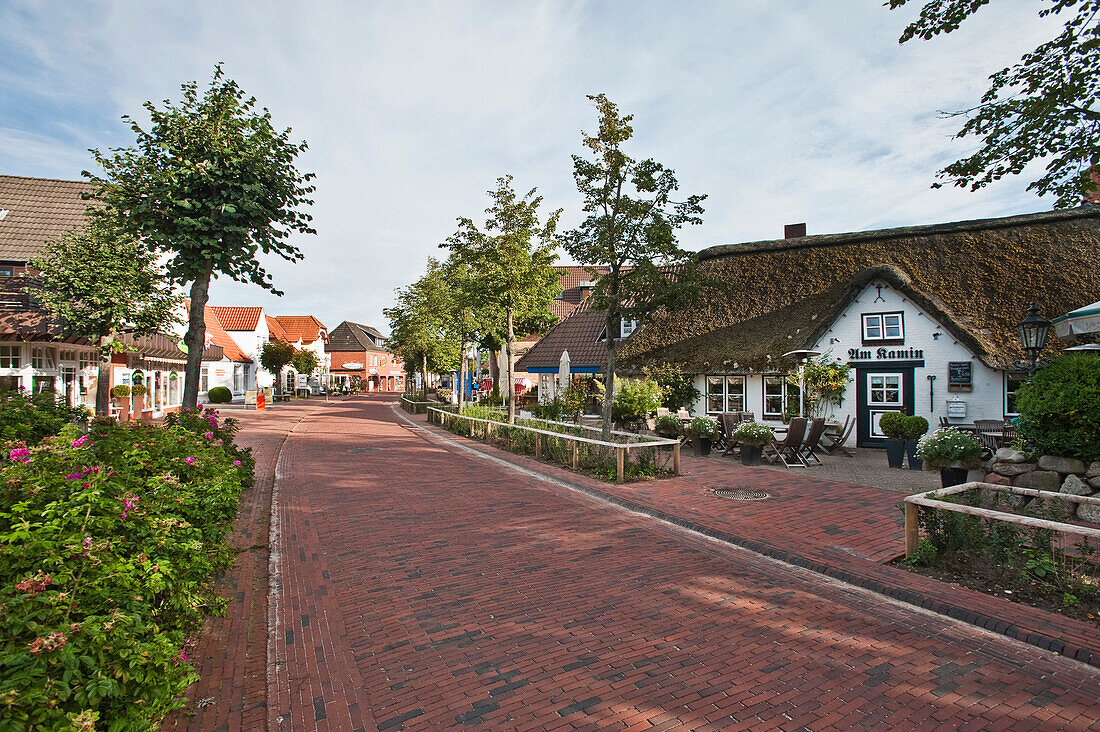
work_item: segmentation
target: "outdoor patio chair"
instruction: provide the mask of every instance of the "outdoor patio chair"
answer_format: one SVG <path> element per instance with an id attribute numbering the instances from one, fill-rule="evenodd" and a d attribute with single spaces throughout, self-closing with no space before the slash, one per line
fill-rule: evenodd
<path id="1" fill-rule="evenodd" d="M 951 426 L 947 418 L 943 416 L 939 416 L 939 428 L 946 428 Z"/>
<path id="2" fill-rule="evenodd" d="M 663 407 L 658 407 L 656 410 L 656 416 L 659 418 L 663 416 L 670 416 L 670 409 Z"/>
<path id="3" fill-rule="evenodd" d="M 723 455 L 727 455 L 734 451 L 738 446 L 732 435 L 738 424 L 742 421 L 741 412 L 725 412 L 720 414 L 719 424 L 725 436 L 724 450 Z"/>
<path id="4" fill-rule="evenodd" d="M 820 446 L 827 454 L 831 455 L 837 452 L 841 452 L 849 457 L 855 457 L 844 446 L 855 426 L 856 420 L 849 415 L 844 424 L 840 429 L 838 434 L 825 433 L 822 437 L 822 442 Z"/>
<path id="5" fill-rule="evenodd" d="M 825 430 L 825 418 L 814 418 L 810 424 L 809 432 L 804 442 L 798 452 L 808 467 L 811 459 L 819 465 L 823 464 L 819 457 L 815 452 L 820 446 L 820 441 Z"/>
<path id="6" fill-rule="evenodd" d="M 1006 419 L 1003 425 L 1002 436 L 1002 447 L 1011 445 L 1015 442 L 1016 432 L 1016 426 L 1014 422 Z"/>
<path id="7" fill-rule="evenodd" d="M 1000 448 L 1003 440 L 1004 424 L 1002 420 L 975 420 L 974 425 L 975 425 L 976 435 L 984 451 L 994 452 Z"/>
<path id="8" fill-rule="evenodd" d="M 764 447 L 764 452 L 776 460 L 780 461 L 787 467 L 809 467 L 799 452 L 805 440 L 807 419 L 803 417 L 795 417 L 790 420 L 786 437 L 782 440 L 774 440 Z"/>

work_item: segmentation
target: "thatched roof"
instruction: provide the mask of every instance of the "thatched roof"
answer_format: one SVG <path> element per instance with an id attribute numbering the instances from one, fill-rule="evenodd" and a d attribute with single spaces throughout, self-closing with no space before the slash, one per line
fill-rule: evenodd
<path id="1" fill-rule="evenodd" d="M 679 313 L 662 313 L 621 347 L 625 367 L 666 360 L 696 372 L 727 371 L 735 362 L 741 369 L 762 370 L 775 366 L 777 355 L 812 344 L 859 291 L 877 277 L 905 291 L 989 366 L 1003 368 L 1022 357 L 1015 329 L 1033 300 L 1048 317 L 1100 298 L 1100 207 L 1087 206 L 1075 209 L 996 219 L 718 246 L 698 254 L 705 275 L 723 283 L 725 288 L 706 291 L 700 303 Z"/>

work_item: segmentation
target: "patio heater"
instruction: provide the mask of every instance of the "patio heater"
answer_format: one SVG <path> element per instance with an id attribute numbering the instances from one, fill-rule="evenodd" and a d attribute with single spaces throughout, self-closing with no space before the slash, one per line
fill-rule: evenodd
<path id="1" fill-rule="evenodd" d="M 799 416 L 804 417 L 804 371 L 805 365 L 810 359 L 820 355 L 820 352 L 807 349 L 799 349 L 782 354 L 784 358 L 793 358 L 798 362 L 799 370 Z"/>

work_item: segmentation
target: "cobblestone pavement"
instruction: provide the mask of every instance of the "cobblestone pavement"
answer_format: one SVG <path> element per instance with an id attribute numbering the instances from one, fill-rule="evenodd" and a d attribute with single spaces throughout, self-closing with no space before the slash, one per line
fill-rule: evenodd
<path id="1" fill-rule="evenodd" d="M 190 654 L 202 679 L 188 690 L 188 707 L 167 718 L 160 729 L 210 732 L 217 730 L 262 730 L 266 723 L 266 669 L 268 566 L 268 532 L 271 492 L 277 455 L 289 430 L 306 415 L 322 407 L 324 402 L 312 401 L 290 402 L 260 413 L 254 410 L 224 410 L 221 415 L 238 419 L 243 425 L 237 443 L 244 447 L 251 447 L 257 463 L 255 485 L 242 494 L 240 508 L 230 543 L 239 551 L 234 567 L 218 582 L 218 592 L 231 600 L 225 615 L 208 619 L 198 643 Z"/>
<path id="2" fill-rule="evenodd" d="M 267 711 L 270 730 L 427 730 L 468 726 L 495 730 L 666 729 L 1099 729 L 1100 670 L 675 527 L 524 474 L 432 436 L 398 418 L 380 398 L 343 400 L 306 417 L 285 442 L 279 467 L 275 547 L 276 589 L 272 596 Z"/>

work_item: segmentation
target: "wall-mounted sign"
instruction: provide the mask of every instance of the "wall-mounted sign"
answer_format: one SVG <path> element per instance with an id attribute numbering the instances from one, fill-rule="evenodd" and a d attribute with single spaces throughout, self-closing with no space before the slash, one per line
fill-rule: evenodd
<path id="1" fill-rule="evenodd" d="M 949 391 L 970 391 L 973 383 L 973 364 L 971 361 L 961 362 L 954 361 L 948 363 L 948 385 Z"/>
<path id="2" fill-rule="evenodd" d="M 363 364 L 358 362 L 349 362 L 341 364 L 341 368 L 351 370 L 357 370 L 363 368 Z"/>
<path id="3" fill-rule="evenodd" d="M 881 347 L 875 350 L 867 349 L 848 349 L 848 356 L 849 360 L 858 360 L 862 361 L 871 360 L 897 360 L 920 359 L 924 359 L 923 350 L 914 348 L 890 349 Z"/>

